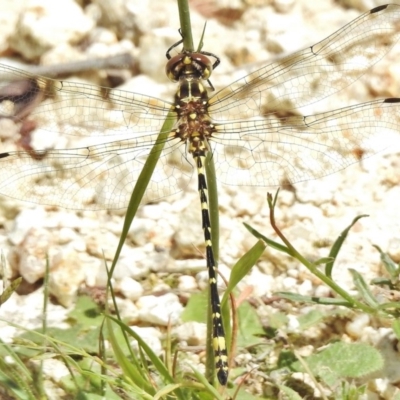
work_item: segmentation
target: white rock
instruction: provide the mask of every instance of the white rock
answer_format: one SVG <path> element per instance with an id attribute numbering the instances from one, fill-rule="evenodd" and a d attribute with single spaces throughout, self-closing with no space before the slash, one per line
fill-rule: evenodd
<path id="1" fill-rule="evenodd" d="M 297 288 L 297 280 L 291 277 L 284 277 L 282 283 L 285 291 L 286 290 L 293 291 L 294 288 L 297 293 L 296 286 Z"/>
<path id="2" fill-rule="evenodd" d="M 192 206 L 183 211 L 182 216 L 184 222 L 178 231 L 176 231 L 174 236 L 175 246 L 173 249 L 173 255 L 177 258 L 185 258 L 199 252 L 194 249 L 198 249 L 202 252 L 205 248 L 203 232 L 201 226 L 201 221 L 200 206 L 196 204 L 195 208 Z"/>
<path id="3" fill-rule="evenodd" d="M 220 273 L 228 282 L 230 277 L 231 269 L 222 263 L 221 262 L 218 266 L 219 273 L 218 274 L 218 279 L 217 283 L 218 289 L 223 290 L 227 289 L 226 288 L 225 282 L 224 282 L 222 278 L 221 280 Z M 203 260 L 203 270 L 196 275 L 196 279 L 198 283 L 198 286 L 203 290 L 204 290 L 209 287 L 209 277 L 208 272 L 206 266 L 206 260 Z"/>
<path id="4" fill-rule="evenodd" d="M 90 34 L 90 39 L 92 43 L 100 43 L 110 45 L 118 43 L 118 39 L 116 35 L 112 30 L 102 27 L 97 27 L 91 31 Z"/>
<path id="5" fill-rule="evenodd" d="M 16 24 L 18 19 L 18 13 L 25 0 L 13 0 L 11 1 L 4 1 L 0 2 L 0 53 L 3 54 L 7 50 L 9 46 L 8 42 L 9 36 L 13 34 L 15 29 Z"/>
<path id="6" fill-rule="evenodd" d="M 21 326 L 25 329 L 36 329 L 42 326 L 43 322 L 43 288 L 42 288 L 27 295 L 21 296 L 14 294 L 11 297 L 0 309 L 0 318 L 6 321 L 9 321 Z M 69 310 L 59 305 L 48 302 L 46 318 L 49 326 L 56 326 L 62 329 L 69 327 L 69 325 L 65 323 Z M 7 324 L 0 321 L 0 333 L 3 333 L 2 324 Z"/>
<path id="7" fill-rule="evenodd" d="M 202 323 L 194 322 L 187 322 L 182 324 L 181 324 L 173 329 L 173 333 L 177 333 L 176 334 L 179 338 L 179 339 L 186 342 L 188 346 L 194 346 L 205 345 L 205 341 L 207 334 L 207 328 L 206 324 Z"/>
<path id="8" fill-rule="evenodd" d="M 206 264 L 204 259 L 186 259 L 182 260 L 176 259 L 171 259 L 167 266 L 167 271 L 171 273 L 177 272 L 180 273 L 184 273 L 187 271 L 191 271 L 196 272 L 204 269 Z"/>
<path id="9" fill-rule="evenodd" d="M 42 364 L 43 371 L 46 376 L 50 378 L 56 382 L 59 382 L 64 378 L 69 375 L 70 375 L 70 372 L 63 361 L 54 358 L 50 359 L 47 359 L 41 360 Z"/>
<path id="10" fill-rule="evenodd" d="M 231 199 L 231 204 L 236 210 L 238 215 L 243 216 L 241 215 L 252 216 L 258 214 L 263 205 L 265 198 L 256 196 L 249 197 L 247 192 L 243 191 L 239 191 L 236 196 Z"/>
<path id="11" fill-rule="evenodd" d="M 142 246 L 149 242 L 152 237 L 152 234 L 157 224 L 156 222 L 148 219 L 142 218 L 135 218 L 134 222 L 128 234 L 130 239 L 134 241 L 135 244 Z"/>
<path id="12" fill-rule="evenodd" d="M 127 298 L 133 301 L 135 301 L 141 297 L 144 291 L 144 290 L 141 284 L 137 281 L 130 277 L 123 277 L 120 282 L 119 281 L 118 287 L 122 294 Z"/>
<path id="13" fill-rule="evenodd" d="M 118 308 L 121 318 L 127 321 L 129 321 L 129 324 L 139 323 L 140 322 L 139 315 L 139 311 L 135 304 L 129 299 L 125 299 L 118 297 L 116 299 Z M 113 309 L 113 305 L 112 301 L 109 302 L 110 307 L 111 311 Z"/>
<path id="14" fill-rule="evenodd" d="M 162 252 L 159 253 L 147 250 L 144 248 L 131 248 L 125 247 L 117 263 L 113 277 L 116 279 L 120 279 L 126 276 L 130 276 L 134 279 L 141 279 L 149 274 L 150 269 L 161 270 L 165 270 L 168 259 L 168 255 Z"/>
<path id="15" fill-rule="evenodd" d="M 140 46 L 140 53 L 139 57 L 140 69 L 148 76 L 159 82 L 168 82 L 167 74 L 163 73 L 165 69 L 166 58 L 164 58 L 165 51 L 172 43 L 169 30 L 158 29 L 146 35 L 142 36 Z"/>
<path id="16" fill-rule="evenodd" d="M 178 278 L 178 287 L 180 291 L 191 291 L 196 289 L 197 288 L 197 284 L 195 278 L 189 275 L 183 275 Z"/>
<path id="17" fill-rule="evenodd" d="M 41 57 L 41 65 L 53 65 L 61 63 L 67 63 L 73 61 L 78 61 L 83 60 L 87 58 L 85 54 L 73 45 L 69 43 L 61 43 L 55 47 L 53 47 L 46 51 Z M 76 78 L 72 78 L 71 80 L 76 80 Z"/>
<path id="18" fill-rule="evenodd" d="M 132 78 L 123 85 L 117 88 L 125 91 L 134 91 L 140 93 L 145 93 L 149 96 L 159 98 L 163 97 L 165 90 L 165 86 L 157 83 L 152 79 L 145 75 L 141 74 Z M 142 216 L 141 212 L 139 216 Z"/>
<path id="19" fill-rule="evenodd" d="M 360 314 L 356 316 L 351 321 L 347 322 L 345 327 L 347 334 L 353 338 L 358 339 L 361 337 L 364 332 L 364 329 L 370 325 L 370 318 L 368 314 Z"/>
<path id="20" fill-rule="evenodd" d="M 166 326 L 170 323 L 175 324 L 178 322 L 180 315 L 183 310 L 183 306 L 180 304 L 178 296 L 172 293 L 169 293 L 162 296 L 144 296 L 139 299 L 137 303 L 139 310 L 140 319 L 145 322 Z"/>
<path id="21" fill-rule="evenodd" d="M 296 0 L 274 0 L 273 4 L 276 10 L 281 13 L 287 13 L 292 9 L 296 2 Z"/>
<path id="22" fill-rule="evenodd" d="M 94 231 L 91 236 L 88 237 L 86 242 L 87 244 L 87 251 L 89 254 L 102 259 L 104 258 L 109 261 L 113 259 L 118 245 L 119 239 L 113 234 L 109 232 L 100 232 Z"/>
<path id="23" fill-rule="evenodd" d="M 298 317 L 293 315 L 288 315 L 287 331 L 290 332 L 297 332 L 299 327 L 300 327 L 300 324 L 298 320 Z"/>
<path id="24" fill-rule="evenodd" d="M 42 207 L 37 207 L 33 209 L 26 209 L 22 211 L 17 217 L 14 224 L 13 231 L 9 234 L 9 238 L 11 242 L 15 245 L 19 244 L 24 240 L 26 235 L 30 229 L 35 228 L 40 228 L 46 219 L 46 213 Z"/>
<path id="25" fill-rule="evenodd" d="M 94 26 L 93 21 L 84 14 L 76 2 L 69 0 L 30 0 L 24 11 L 20 16 L 16 33 L 11 39 L 12 47 L 26 58 L 31 59 L 38 58 L 46 51 L 62 43 L 67 43 L 76 44 L 84 38 Z"/>
<path id="26" fill-rule="evenodd" d="M 82 283 L 84 282 L 85 278 L 84 264 L 81 263 L 76 253 L 72 251 L 60 251 L 57 257 L 54 257 L 49 261 L 51 270 L 49 278 L 49 290 L 52 295 L 56 297 L 59 303 L 66 307 L 72 306 L 76 298 L 78 290 Z"/>
<path id="27" fill-rule="evenodd" d="M 67 228 L 61 228 L 56 232 L 57 238 L 58 240 L 56 241 L 60 244 L 66 244 L 74 240 L 74 239 L 78 239 L 78 237 L 76 233 L 73 229 Z"/>
<path id="28" fill-rule="evenodd" d="M 32 228 L 26 235 L 24 241 L 18 246 L 12 248 L 8 255 L 8 260 L 12 269 L 23 277 L 28 283 L 33 283 L 40 279 L 44 276 L 47 256 L 49 259 L 50 266 L 55 259 L 58 259 L 61 250 L 55 245 L 51 233 L 45 229 L 38 229 Z"/>
<path id="29" fill-rule="evenodd" d="M 267 296 L 271 296 L 274 291 L 276 291 L 275 282 L 273 276 L 264 274 L 260 272 L 260 271 L 257 267 L 252 269 L 250 273 L 245 279 L 246 283 L 253 286 L 253 294 L 257 297 L 266 295 Z"/>
<path id="30" fill-rule="evenodd" d="M 296 292 L 302 295 L 306 296 L 313 295 L 313 288 L 312 284 L 310 280 L 305 280 L 299 285 L 297 285 Z"/>
<path id="31" fill-rule="evenodd" d="M 141 339 L 146 342 L 146 343 L 153 351 L 156 355 L 160 355 L 164 352 L 160 338 L 161 334 L 157 329 L 149 327 L 130 326 L 131 329 L 140 336 Z M 131 344 L 134 349 L 138 350 L 138 345 L 136 340 L 131 340 Z"/>

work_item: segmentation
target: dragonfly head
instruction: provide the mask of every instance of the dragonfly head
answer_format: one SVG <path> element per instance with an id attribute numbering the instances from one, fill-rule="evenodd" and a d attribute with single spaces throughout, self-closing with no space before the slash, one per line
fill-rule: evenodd
<path id="1" fill-rule="evenodd" d="M 205 80 L 208 80 L 213 70 L 213 66 L 209 58 L 203 54 L 194 52 L 183 52 L 173 57 L 167 62 L 166 69 L 166 73 L 169 79 L 173 82 L 177 82 L 183 77 L 187 79 L 189 78 L 193 78 Z"/>

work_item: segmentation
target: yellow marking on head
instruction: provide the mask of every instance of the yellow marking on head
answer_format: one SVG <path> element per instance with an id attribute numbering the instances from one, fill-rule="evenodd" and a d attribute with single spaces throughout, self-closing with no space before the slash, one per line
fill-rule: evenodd
<path id="1" fill-rule="evenodd" d="M 189 57 L 187 56 L 183 58 L 182 61 L 184 64 L 189 65 L 192 63 L 192 59 Z"/>
<path id="2" fill-rule="evenodd" d="M 193 120 L 195 120 L 197 118 L 197 114 L 195 113 L 191 113 L 190 115 L 189 113 L 189 118 Z"/>

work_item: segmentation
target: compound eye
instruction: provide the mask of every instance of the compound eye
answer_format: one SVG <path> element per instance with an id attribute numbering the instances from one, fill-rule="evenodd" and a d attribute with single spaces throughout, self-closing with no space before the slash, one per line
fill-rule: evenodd
<path id="1" fill-rule="evenodd" d="M 167 63 L 165 68 L 166 74 L 169 80 L 173 82 L 178 82 L 181 72 L 183 64 L 182 59 L 186 56 L 183 54 L 178 54 L 170 59 Z"/>
<path id="2" fill-rule="evenodd" d="M 198 69 L 201 73 L 200 77 L 202 78 L 200 79 L 206 80 L 210 78 L 213 69 L 212 64 L 209 58 L 206 56 L 200 53 L 193 53 L 191 56 L 193 63 L 197 65 Z"/>

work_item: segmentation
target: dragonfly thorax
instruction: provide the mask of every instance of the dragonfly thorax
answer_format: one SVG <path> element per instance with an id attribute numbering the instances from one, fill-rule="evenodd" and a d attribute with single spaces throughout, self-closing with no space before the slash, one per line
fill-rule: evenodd
<path id="1" fill-rule="evenodd" d="M 206 89 L 201 81 L 201 78 L 192 76 L 187 77 L 184 75 L 179 78 L 179 87 L 175 95 L 175 102 L 174 100 L 175 109 L 178 119 L 177 127 L 175 130 L 175 136 L 185 142 L 189 142 L 189 152 L 194 155 L 199 154 L 204 154 L 208 146 L 205 144 L 215 131 L 215 128 L 208 113 L 208 94 Z"/>

